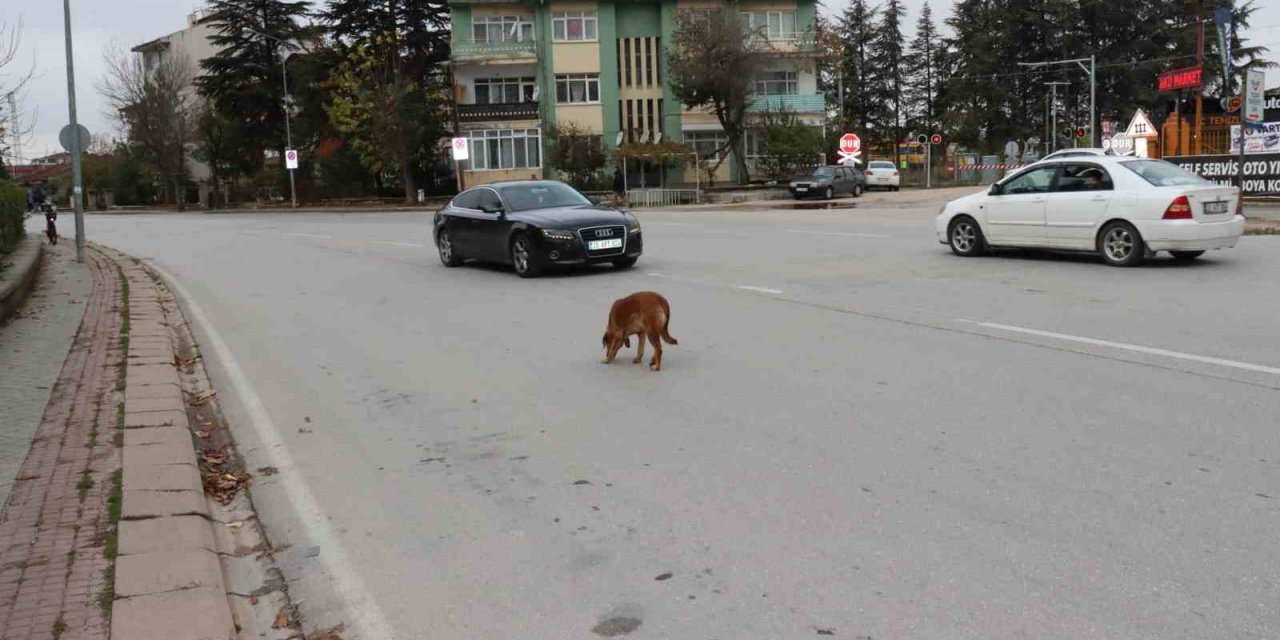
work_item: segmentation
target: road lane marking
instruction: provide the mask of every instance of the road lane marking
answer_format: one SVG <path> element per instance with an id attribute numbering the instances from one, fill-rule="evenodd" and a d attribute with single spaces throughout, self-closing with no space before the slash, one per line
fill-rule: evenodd
<path id="1" fill-rule="evenodd" d="M 302 477 L 273 420 L 234 355 L 201 308 L 175 277 L 152 263 L 151 266 L 183 301 L 192 318 L 205 332 L 208 346 L 221 362 L 236 393 L 243 403 L 249 423 L 261 443 L 264 454 L 278 470 L 278 480 L 295 509 L 309 541 L 325 551 L 319 557 L 337 593 L 348 609 L 348 620 L 357 630 L 354 637 L 395 639 L 392 628 L 380 606 L 347 555 L 346 550 L 330 526 L 328 518 Z"/>
<path id="2" fill-rule="evenodd" d="M 735 285 L 735 288 L 742 290 L 757 292 L 775 295 L 780 295 L 784 293 L 782 290 L 746 285 Z"/>
<path id="3" fill-rule="evenodd" d="M 875 238 L 889 238 L 892 236 L 885 234 L 846 232 L 839 232 L 812 230 L 787 229 L 786 232 L 791 233 L 817 235 L 822 235 L 840 237 Z"/>
<path id="4" fill-rule="evenodd" d="M 324 235 L 313 234 L 303 233 L 286 233 L 285 236 L 301 237 L 317 239 L 332 239 L 332 236 Z"/>
<path id="5" fill-rule="evenodd" d="M 1232 368 L 1280 376 L 1280 367 L 1274 367 L 1168 350 L 1058 333 L 995 323 L 976 322 L 977 326 L 1005 331 L 1111 348 L 1128 351 Z"/>
<path id="6" fill-rule="evenodd" d="M 375 244 L 415 248 L 424 248 L 425 245 L 418 243 L 411 243 L 390 241 L 372 240 L 371 242 Z"/>
<path id="7" fill-rule="evenodd" d="M 680 227 L 701 228 L 706 226 L 704 224 L 690 223 L 662 222 L 654 222 L 653 221 L 642 223 L 646 226 L 667 226 Z"/>

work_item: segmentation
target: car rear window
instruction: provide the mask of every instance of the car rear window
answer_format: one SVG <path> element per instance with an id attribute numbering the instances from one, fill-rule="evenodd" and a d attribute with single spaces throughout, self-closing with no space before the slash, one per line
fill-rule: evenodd
<path id="1" fill-rule="evenodd" d="M 1197 186 L 1213 184 L 1208 181 L 1171 163 L 1161 160 L 1142 159 L 1129 161 L 1121 163 L 1124 168 L 1138 175 L 1151 184 L 1158 187 L 1169 186 Z"/>
<path id="2" fill-rule="evenodd" d="M 879 169 L 892 169 L 894 165 L 890 162 L 877 161 L 869 163 L 868 168 Z"/>

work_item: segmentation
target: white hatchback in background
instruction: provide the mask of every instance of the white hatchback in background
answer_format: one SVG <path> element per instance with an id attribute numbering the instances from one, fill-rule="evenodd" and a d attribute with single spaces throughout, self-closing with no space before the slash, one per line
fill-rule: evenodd
<path id="1" fill-rule="evenodd" d="M 1178 260 L 1192 260 L 1207 251 L 1234 247 L 1245 229 L 1237 188 L 1217 185 L 1165 161 L 1123 156 L 1097 156 L 1041 161 L 995 184 L 989 190 L 947 202 L 936 218 L 935 227 L 939 241 L 961 256 L 976 256 L 993 247 L 1026 247 L 1098 252 L 1108 264 L 1131 267 L 1157 251 L 1168 251 Z"/>
<path id="2" fill-rule="evenodd" d="M 900 174 L 891 161 L 870 161 L 864 173 L 866 177 L 866 186 L 868 190 L 875 188 L 898 191 L 900 186 Z"/>

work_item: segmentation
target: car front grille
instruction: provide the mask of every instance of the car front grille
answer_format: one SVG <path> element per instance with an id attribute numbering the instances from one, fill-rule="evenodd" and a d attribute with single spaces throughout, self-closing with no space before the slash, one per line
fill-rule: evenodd
<path id="1" fill-rule="evenodd" d="M 625 253 L 628 238 L 627 227 L 620 225 L 603 226 L 578 229 L 579 236 L 585 249 L 591 241 L 599 240 L 622 239 L 622 247 L 593 251 L 588 249 L 586 253 L 589 258 L 619 255 Z M 596 232 L 608 232 L 600 235 Z"/>

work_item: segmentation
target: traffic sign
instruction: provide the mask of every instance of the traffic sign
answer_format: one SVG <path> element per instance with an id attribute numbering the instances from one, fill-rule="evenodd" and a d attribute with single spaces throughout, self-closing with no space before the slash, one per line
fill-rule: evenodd
<path id="1" fill-rule="evenodd" d="M 1019 146 L 1016 141 L 1011 140 L 1006 143 L 1004 151 L 1007 157 L 1017 157 L 1019 150 Z"/>
<path id="2" fill-rule="evenodd" d="M 286 168 L 290 170 L 298 169 L 299 165 L 298 153 L 297 150 L 291 149 L 285 151 L 285 158 Z"/>
<path id="3" fill-rule="evenodd" d="M 850 133 L 846 133 L 840 138 L 839 145 L 839 150 L 842 152 L 852 154 L 860 151 L 861 145 L 860 139 L 856 134 Z"/>
<path id="4" fill-rule="evenodd" d="M 1108 136 L 1104 136 L 1102 139 L 1102 148 L 1105 150 L 1111 150 L 1113 147 L 1113 141 L 1112 137 Z"/>
<path id="5" fill-rule="evenodd" d="M 1133 138 L 1124 132 L 1117 132 L 1111 139 L 1111 148 L 1117 155 L 1129 155 L 1133 153 L 1135 147 Z"/>
<path id="6" fill-rule="evenodd" d="M 469 159 L 469 151 L 468 138 L 462 137 L 455 137 L 450 140 L 453 160 L 460 161 Z"/>
<path id="7" fill-rule="evenodd" d="M 938 145 L 942 144 L 942 136 L 936 133 L 931 136 L 930 140 L 931 144 Z"/>
<path id="8" fill-rule="evenodd" d="M 859 158 L 860 154 L 861 144 L 860 138 L 855 134 L 849 133 L 842 135 L 839 141 L 838 154 L 840 158 L 839 162 L 842 164 L 858 164 L 861 162 Z"/>
<path id="9" fill-rule="evenodd" d="M 916 138 L 917 142 L 922 145 L 927 143 L 929 139 L 926 134 L 919 134 Z"/>
<path id="10" fill-rule="evenodd" d="M 78 124 L 73 129 L 72 125 L 63 126 L 59 134 L 59 142 L 64 149 L 69 152 L 73 152 L 77 149 L 73 144 L 78 141 L 78 151 L 85 152 L 91 143 L 91 136 L 89 131 L 84 125 Z"/>

